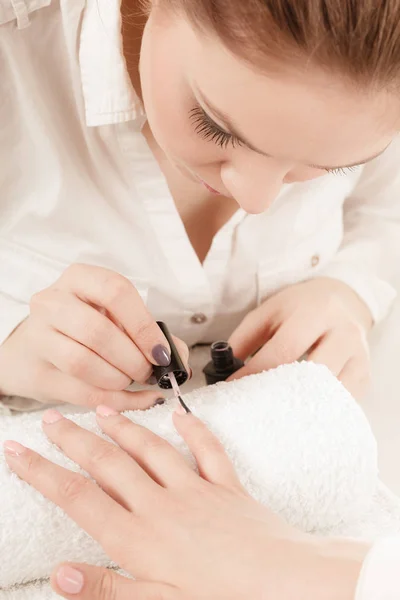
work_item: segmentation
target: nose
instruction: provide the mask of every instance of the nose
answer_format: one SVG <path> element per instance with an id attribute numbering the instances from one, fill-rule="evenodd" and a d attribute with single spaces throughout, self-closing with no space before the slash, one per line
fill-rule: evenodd
<path id="1" fill-rule="evenodd" d="M 271 205 L 279 193 L 288 171 L 283 164 L 278 164 L 275 160 L 263 157 L 250 160 L 249 157 L 244 157 L 240 163 L 229 162 L 221 166 L 221 178 L 225 187 L 243 210 L 250 214 L 259 214 L 266 211 Z"/>

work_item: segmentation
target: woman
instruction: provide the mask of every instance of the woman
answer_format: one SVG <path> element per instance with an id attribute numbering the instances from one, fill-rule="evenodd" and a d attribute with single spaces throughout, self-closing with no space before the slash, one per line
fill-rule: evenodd
<path id="1" fill-rule="evenodd" d="M 85 600 L 264 600 L 393 600 L 400 595 L 400 538 L 382 540 L 371 551 L 365 543 L 342 539 L 318 538 L 296 531 L 249 496 L 241 486 L 232 465 L 217 441 L 199 420 L 184 411 L 174 415 L 175 426 L 188 444 L 198 464 L 200 476 L 191 469 L 181 455 L 166 442 L 149 431 L 136 425 L 112 409 L 102 406 L 97 408 L 97 421 L 102 430 L 118 444 L 119 448 L 80 428 L 54 410 L 47 411 L 43 418 L 44 431 L 65 453 L 96 479 L 100 487 L 82 476 L 59 467 L 13 441 L 5 443 L 6 458 L 11 469 L 63 509 L 94 538 L 100 542 L 111 559 L 138 579 L 135 583 L 107 570 L 83 565 L 59 565 L 52 578 L 52 585 L 56 592 L 65 598 Z"/>
<path id="2" fill-rule="evenodd" d="M 116 450 L 52 411 L 45 416 L 45 429 L 51 440 L 96 478 L 101 488 L 51 464 L 11 441 L 5 447 L 11 469 L 65 509 L 121 566 L 139 578 L 133 583 L 88 567 L 62 567 L 54 577 L 54 588 L 67 598 L 259 599 L 331 598 L 336 600 L 394 598 L 399 570 L 390 554 L 392 541 L 377 547 L 363 564 L 369 548 L 355 542 L 320 540 L 294 531 L 246 495 L 221 449 L 193 415 L 176 416 L 175 423 L 197 458 L 202 478 L 193 473 L 168 445 L 126 422 L 114 409 L 148 405 L 157 395 L 135 395 L 124 391 L 131 378 L 143 383 L 151 372 L 151 364 L 169 362 L 169 349 L 150 315 L 157 312 L 186 343 L 211 340 L 235 329 L 231 340 L 238 357 L 256 353 L 241 374 L 258 371 L 304 355 L 328 365 L 355 395 L 362 393 L 368 373 L 367 331 L 388 312 L 395 294 L 393 286 L 398 249 L 398 126 L 399 30 L 400 2 L 369 2 L 273 0 L 160 0 L 149 7 L 149 18 L 139 16 L 135 2 L 121 6 L 126 18 L 120 38 L 120 8 L 106 0 L 2 2 L 0 14 L 2 177 L 0 280 L 2 286 L 0 384 L 3 394 L 97 405 L 100 425 L 123 449 Z"/>
<path id="3" fill-rule="evenodd" d="M 399 3 L 387 0 L 377 7 L 368 0 L 343 4 L 342 0 L 298 2 L 287 0 L 265 1 L 158 0 L 141 12 L 139 0 L 128 0 L 122 5 L 123 25 L 117 0 L 53 0 L 0 1 L 1 134 L 0 281 L 0 390 L 4 396 L 21 396 L 41 402 L 72 402 L 91 407 L 106 403 L 116 409 L 146 407 L 159 400 L 159 393 L 125 391 L 131 381 L 147 382 L 153 364 L 169 363 L 169 347 L 153 318 L 163 319 L 180 339 L 180 350 L 187 359 L 186 345 L 229 337 L 239 358 L 253 357 L 239 376 L 295 360 L 304 355 L 329 367 L 357 398 L 362 396 L 369 375 L 367 334 L 373 324 L 385 318 L 395 296 L 394 282 L 399 256 L 399 152 L 396 137 L 400 113 L 396 83 L 400 73 Z"/>

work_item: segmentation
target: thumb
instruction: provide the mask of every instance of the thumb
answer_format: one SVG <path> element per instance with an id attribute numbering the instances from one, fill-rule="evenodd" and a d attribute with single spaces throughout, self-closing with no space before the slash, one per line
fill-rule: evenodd
<path id="1" fill-rule="evenodd" d="M 178 589 L 166 584 L 132 580 L 122 576 L 112 570 L 84 564 L 63 564 L 56 568 L 51 577 L 51 585 L 55 592 L 65 598 L 75 600 L 182 600 L 181 594 Z"/>

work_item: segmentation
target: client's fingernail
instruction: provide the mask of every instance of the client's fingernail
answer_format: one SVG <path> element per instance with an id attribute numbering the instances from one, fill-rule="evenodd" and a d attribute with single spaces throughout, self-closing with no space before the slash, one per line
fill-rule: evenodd
<path id="1" fill-rule="evenodd" d="M 185 409 L 180 403 L 179 406 L 176 408 L 175 413 L 181 416 L 184 416 L 188 414 L 188 413 Z"/>
<path id="2" fill-rule="evenodd" d="M 193 371 L 191 367 L 188 367 L 189 380 L 191 380 L 193 376 Z"/>
<path id="3" fill-rule="evenodd" d="M 26 451 L 26 448 L 17 442 L 13 441 L 7 441 L 5 442 L 4 443 L 4 451 L 7 455 L 16 457 L 21 455 L 22 454 Z"/>
<path id="4" fill-rule="evenodd" d="M 154 402 L 153 406 L 156 406 L 165 404 L 166 401 L 165 398 L 160 398 L 158 399 Z"/>
<path id="5" fill-rule="evenodd" d="M 156 379 L 155 375 L 151 375 L 149 379 L 146 382 L 146 384 L 151 385 L 156 385 L 157 383 L 157 377 Z"/>
<path id="6" fill-rule="evenodd" d="M 57 422 L 63 419 L 64 417 L 59 411 L 52 409 L 46 411 L 43 415 L 43 422 L 47 424 L 52 424 Z"/>
<path id="7" fill-rule="evenodd" d="M 59 568 L 56 575 L 56 580 L 59 587 L 62 591 L 68 594 L 78 594 L 82 591 L 84 584 L 84 578 L 83 573 L 71 567 L 66 565 Z"/>
<path id="8" fill-rule="evenodd" d="M 164 366 L 164 367 L 168 366 L 171 362 L 171 355 L 167 348 L 164 346 L 160 344 L 159 344 L 154 347 L 152 351 L 152 355 L 154 359 L 159 366 Z"/>
<path id="9" fill-rule="evenodd" d="M 104 405 L 101 405 L 97 407 L 96 412 L 99 416 L 104 417 L 115 416 L 119 414 L 117 411 L 112 408 L 108 407 Z"/>

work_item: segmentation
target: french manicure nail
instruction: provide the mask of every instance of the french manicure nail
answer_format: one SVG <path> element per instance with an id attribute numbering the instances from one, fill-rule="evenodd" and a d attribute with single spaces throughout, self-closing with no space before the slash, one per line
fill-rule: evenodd
<path id="1" fill-rule="evenodd" d="M 62 591 L 68 594 L 78 594 L 82 591 L 84 584 L 84 578 L 83 573 L 67 565 L 60 567 L 56 575 L 56 580 L 59 587 Z"/>
<path id="2" fill-rule="evenodd" d="M 53 424 L 63 419 L 64 418 L 62 414 L 58 411 L 54 409 L 51 409 L 46 411 L 43 415 L 43 422 L 47 424 Z"/>
<path id="3" fill-rule="evenodd" d="M 104 417 L 115 416 L 119 414 L 116 410 L 107 406 L 103 405 L 99 405 L 96 410 L 96 412 L 99 416 Z"/>
<path id="4" fill-rule="evenodd" d="M 7 455 L 16 457 L 21 455 L 22 454 L 26 451 L 26 448 L 17 442 L 13 441 L 7 441 L 5 442 L 4 443 L 4 451 Z"/>
<path id="5" fill-rule="evenodd" d="M 154 402 L 153 406 L 156 406 L 165 404 L 166 401 L 165 398 L 160 398 L 158 399 Z"/>
<path id="6" fill-rule="evenodd" d="M 171 357 L 170 353 L 165 346 L 159 344 L 154 347 L 152 351 L 152 355 L 157 364 L 164 367 L 168 366 L 171 362 Z"/>

